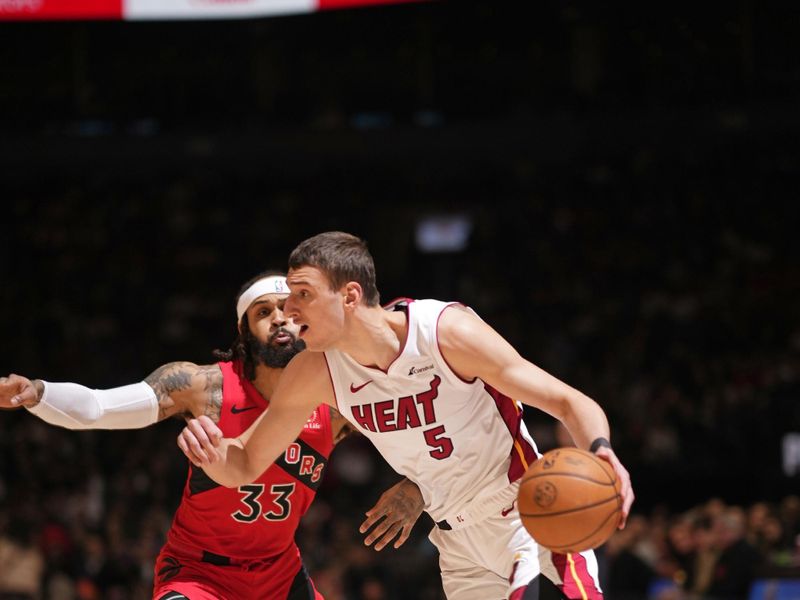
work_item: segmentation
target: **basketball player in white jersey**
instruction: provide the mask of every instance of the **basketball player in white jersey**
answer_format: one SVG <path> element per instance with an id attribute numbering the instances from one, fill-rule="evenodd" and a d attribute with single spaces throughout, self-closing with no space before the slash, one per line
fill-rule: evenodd
<path id="1" fill-rule="evenodd" d="M 399 302 L 389 311 L 379 305 L 373 261 L 363 241 L 347 233 L 327 232 L 304 241 L 290 255 L 287 282 L 291 291 L 284 310 L 299 326 L 308 350 L 292 359 L 273 396 L 270 410 L 239 438 L 220 440 L 221 434 L 209 421 L 192 421 L 177 440 L 185 454 L 221 484 L 235 487 L 253 481 L 293 440 L 320 399 L 336 408 L 373 442 L 387 461 L 420 487 L 426 510 L 437 523 L 429 537 L 439 550 L 443 586 L 448 599 L 469 600 L 540 598 L 555 591 L 539 575 L 553 582 L 564 598 L 602 599 L 593 553 L 554 555 L 538 546 L 521 524 L 515 501 L 521 475 L 538 454 L 523 422 L 521 402 L 544 411 L 562 421 L 579 447 L 589 449 L 611 463 L 621 482 L 622 528 L 634 498 L 629 475 L 610 447 L 607 417 L 596 402 L 525 360 L 504 339 L 474 313 L 461 305 L 429 300 Z"/>

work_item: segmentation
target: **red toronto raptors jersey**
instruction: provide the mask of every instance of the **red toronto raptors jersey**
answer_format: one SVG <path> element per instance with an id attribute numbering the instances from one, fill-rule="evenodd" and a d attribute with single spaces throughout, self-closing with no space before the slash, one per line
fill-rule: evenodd
<path id="1" fill-rule="evenodd" d="M 208 552 L 238 560 L 243 560 L 278 555 L 292 546 L 299 521 L 313 500 L 333 445 L 329 406 L 321 405 L 311 416 L 297 440 L 253 483 L 235 488 L 226 488 L 211 480 L 202 469 L 191 465 L 181 502 L 168 535 L 168 546 L 190 552 Z M 244 433 L 269 404 L 250 382 L 238 375 L 235 362 L 219 362 L 223 377 L 223 400 L 218 424 L 225 437 L 232 438 Z"/>

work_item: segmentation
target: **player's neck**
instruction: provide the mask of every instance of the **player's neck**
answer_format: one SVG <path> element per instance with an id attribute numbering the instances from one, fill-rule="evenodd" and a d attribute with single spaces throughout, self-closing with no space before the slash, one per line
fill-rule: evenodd
<path id="1" fill-rule="evenodd" d="M 277 385 L 278 381 L 283 369 L 278 368 L 268 367 L 260 363 L 256 368 L 255 374 L 256 376 L 253 382 L 254 387 L 258 390 L 261 395 L 269 401 Z"/>
<path id="2" fill-rule="evenodd" d="M 384 370 L 396 359 L 404 346 L 408 330 L 406 315 L 401 311 L 389 312 L 380 307 L 361 307 L 353 316 L 348 327 L 349 333 L 339 349 L 349 355 L 357 362 L 363 365 L 374 367 Z"/>

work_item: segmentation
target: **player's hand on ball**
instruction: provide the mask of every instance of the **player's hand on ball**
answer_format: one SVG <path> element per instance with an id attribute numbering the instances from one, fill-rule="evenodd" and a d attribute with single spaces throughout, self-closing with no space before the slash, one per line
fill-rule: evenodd
<path id="1" fill-rule="evenodd" d="M 632 487 L 630 476 L 627 470 L 621 463 L 612 448 L 602 446 L 594 452 L 598 457 L 602 458 L 611 464 L 620 482 L 620 494 L 622 498 L 622 503 L 620 523 L 618 528 L 623 529 L 635 497 Z"/>
<path id="2" fill-rule="evenodd" d="M 179 447 L 191 462 L 196 466 L 200 467 L 211 464 L 220 458 L 217 448 L 223 436 L 222 430 L 207 416 L 203 415 L 197 418 L 188 419 L 187 424 L 178 436 L 177 443 Z"/>
<path id="3" fill-rule="evenodd" d="M 403 479 L 383 493 L 374 507 L 365 513 L 367 517 L 361 525 L 359 531 L 364 534 L 374 526 L 363 542 L 368 546 L 377 541 L 374 546 L 376 551 L 380 551 L 394 539 L 394 548 L 399 548 L 408 538 L 412 529 L 422 512 L 424 504 L 421 492 L 415 484 L 407 479 Z"/>
<path id="4" fill-rule="evenodd" d="M 23 406 L 32 406 L 38 403 L 39 397 L 38 392 L 32 381 L 22 376 L 14 374 L 11 374 L 6 377 L 0 377 L 0 408 L 17 408 Z"/>

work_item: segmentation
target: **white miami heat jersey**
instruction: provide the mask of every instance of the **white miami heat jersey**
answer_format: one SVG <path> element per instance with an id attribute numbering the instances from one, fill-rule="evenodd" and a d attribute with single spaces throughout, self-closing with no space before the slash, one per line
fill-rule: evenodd
<path id="1" fill-rule="evenodd" d="M 536 448 L 522 420 L 522 405 L 501 394 L 479 379 L 464 381 L 450 369 L 440 352 L 437 340 L 437 326 L 440 315 L 450 304 L 434 300 L 409 301 L 394 304 L 394 310 L 406 310 L 408 326 L 407 340 L 400 354 L 386 370 L 360 365 L 347 355 L 337 350 L 325 352 L 339 411 L 371 441 L 394 469 L 417 484 L 422 492 L 427 511 L 434 520 L 439 521 L 466 508 L 474 499 L 487 496 L 503 488 L 523 475 L 527 465 L 536 460 Z"/>

